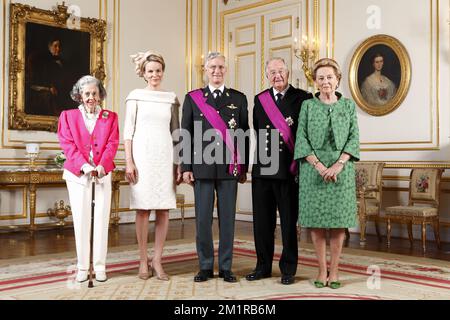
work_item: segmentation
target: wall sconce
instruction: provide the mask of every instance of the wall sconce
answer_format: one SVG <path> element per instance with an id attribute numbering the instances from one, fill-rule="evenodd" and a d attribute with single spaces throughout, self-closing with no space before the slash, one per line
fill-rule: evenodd
<path id="1" fill-rule="evenodd" d="M 25 143 L 26 147 L 26 153 L 25 157 L 29 159 L 29 169 L 31 170 L 36 170 L 35 161 L 37 158 L 38 157 L 40 148 L 39 143 L 30 142 L 26 142 L 28 143 Z"/>
<path id="2" fill-rule="evenodd" d="M 302 70 L 303 70 L 308 83 L 308 87 L 314 87 L 313 71 L 313 67 L 315 62 L 316 62 L 319 55 L 319 51 L 317 42 L 313 39 L 311 44 L 306 34 L 302 39 L 301 48 L 298 44 L 297 37 L 294 41 L 295 43 L 294 47 L 294 51 L 295 57 L 302 61 Z"/>
<path id="3" fill-rule="evenodd" d="M 59 226 L 64 226 L 66 223 L 64 219 L 71 214 L 71 207 L 68 205 L 64 206 L 64 201 L 60 200 L 58 206 L 58 202 L 55 202 L 54 207 L 54 209 L 48 209 L 46 214 L 50 217 L 56 217 L 60 221 L 56 224 Z"/>

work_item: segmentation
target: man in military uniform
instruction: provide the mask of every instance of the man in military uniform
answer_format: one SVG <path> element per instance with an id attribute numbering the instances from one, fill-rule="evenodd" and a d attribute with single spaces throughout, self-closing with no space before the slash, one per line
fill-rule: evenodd
<path id="1" fill-rule="evenodd" d="M 297 240 L 298 198 L 298 186 L 296 179 L 298 172 L 297 164 L 293 159 L 293 154 L 299 114 L 302 102 L 312 97 L 311 93 L 295 88 L 288 84 L 289 72 L 285 62 L 282 58 L 272 58 L 266 64 L 266 75 L 272 87 L 258 94 L 254 100 L 253 123 L 256 134 L 256 150 L 255 159 L 252 171 L 252 192 L 254 236 L 257 255 L 257 262 L 255 270 L 247 275 L 246 279 L 250 281 L 271 277 L 274 248 L 274 235 L 278 209 L 281 227 L 283 249 L 279 265 L 282 274 L 281 279 L 281 284 L 292 284 L 297 270 L 298 249 Z"/>
<path id="2" fill-rule="evenodd" d="M 181 128 L 189 133 L 190 139 L 183 138 L 181 155 L 182 159 L 181 167 L 184 182 L 191 184 L 194 188 L 196 223 L 196 244 L 200 270 L 194 278 L 194 282 L 202 282 L 214 277 L 214 253 L 212 229 L 214 202 L 214 191 L 217 191 L 217 207 L 219 223 L 219 277 L 228 282 L 236 282 L 237 278 L 231 270 L 232 264 L 235 218 L 235 211 L 237 192 L 237 182 L 244 183 L 246 179 L 248 153 L 247 142 L 241 143 L 243 139 L 236 139 L 236 129 L 241 135 L 249 129 L 248 121 L 247 100 L 244 94 L 236 90 L 223 86 L 227 70 L 224 56 L 216 51 L 206 57 L 205 70 L 209 83 L 205 88 L 192 91 L 186 95 L 183 106 Z"/>

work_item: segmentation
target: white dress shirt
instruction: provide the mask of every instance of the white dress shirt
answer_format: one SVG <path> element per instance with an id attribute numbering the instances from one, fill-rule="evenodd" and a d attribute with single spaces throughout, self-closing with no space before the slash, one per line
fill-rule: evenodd
<path id="1" fill-rule="evenodd" d="M 289 88 L 289 84 L 284 90 L 280 92 L 278 91 L 274 88 L 272 88 L 274 96 L 275 97 L 277 97 L 278 92 L 279 93 L 283 94 L 282 95 L 281 99 L 285 97 L 284 96 Z"/>
<path id="2" fill-rule="evenodd" d="M 223 94 L 225 86 L 224 84 L 217 88 L 213 86 L 210 83 L 208 86 L 211 93 L 213 93 L 215 99 L 216 97 L 216 93 L 213 92 L 218 89 L 219 90 L 221 91 L 221 94 Z"/>

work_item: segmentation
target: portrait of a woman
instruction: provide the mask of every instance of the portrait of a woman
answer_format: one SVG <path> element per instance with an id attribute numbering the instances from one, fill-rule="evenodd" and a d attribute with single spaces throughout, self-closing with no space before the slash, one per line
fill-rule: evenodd
<path id="1" fill-rule="evenodd" d="M 384 55 L 381 53 L 377 53 L 372 56 L 371 61 L 373 68 L 373 73 L 366 77 L 362 84 L 361 89 L 361 93 L 363 97 L 369 104 L 377 106 L 386 104 L 389 100 L 393 98 L 397 90 L 397 88 L 393 81 L 388 78 L 387 76 L 383 75 L 382 71 L 384 64 Z"/>

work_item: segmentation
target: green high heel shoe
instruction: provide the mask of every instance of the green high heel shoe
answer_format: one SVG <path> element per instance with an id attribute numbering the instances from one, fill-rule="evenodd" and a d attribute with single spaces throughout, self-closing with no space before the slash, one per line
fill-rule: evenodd
<path id="1" fill-rule="evenodd" d="M 334 281 L 329 283 L 329 287 L 332 289 L 338 289 L 343 285 L 338 281 Z"/>
<path id="2" fill-rule="evenodd" d="M 314 286 L 317 288 L 324 288 L 326 285 L 327 284 L 321 281 L 317 280 L 315 281 L 314 282 Z"/>

